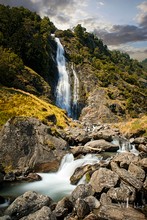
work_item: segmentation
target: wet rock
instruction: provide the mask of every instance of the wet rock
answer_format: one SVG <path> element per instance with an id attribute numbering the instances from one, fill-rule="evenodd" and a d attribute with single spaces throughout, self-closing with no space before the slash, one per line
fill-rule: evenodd
<path id="1" fill-rule="evenodd" d="M 114 152 L 118 150 L 119 148 L 120 147 L 113 144 L 102 139 L 101 140 L 97 140 L 91 141 L 87 143 L 83 146 L 88 147 L 90 147 L 88 148 L 92 150 L 90 151 L 96 152 L 96 151 L 100 152 L 105 151 Z"/>
<path id="2" fill-rule="evenodd" d="M 117 164 L 118 163 L 112 162 L 111 163 L 111 167 L 114 172 L 123 180 L 127 183 L 131 185 L 138 190 L 140 190 L 142 188 L 143 184 L 140 180 L 136 179 L 131 173 L 126 170 L 122 168 L 119 168 Z"/>
<path id="3" fill-rule="evenodd" d="M 65 197 L 57 203 L 55 210 L 55 214 L 57 218 L 62 218 L 62 219 L 68 215 L 68 214 L 72 212 L 73 206 L 72 202 L 66 197 Z"/>
<path id="4" fill-rule="evenodd" d="M 94 171 L 99 168 L 99 164 L 91 165 L 90 164 L 80 167 L 77 168 L 71 177 L 70 180 L 72 184 L 77 184 L 79 181 L 84 175 L 84 174 Z"/>
<path id="5" fill-rule="evenodd" d="M 4 181 L 15 181 L 16 179 L 16 177 L 14 173 L 12 172 L 8 173 L 4 176 Z"/>
<path id="6" fill-rule="evenodd" d="M 0 220 L 12 220 L 10 216 L 6 215 L 1 217 L 0 216 Z"/>
<path id="7" fill-rule="evenodd" d="M 42 195 L 32 191 L 29 191 L 16 198 L 10 206 L 6 209 L 5 214 L 5 215 L 9 215 L 12 219 L 12 220 L 16 220 L 21 218 L 22 217 L 27 216 L 27 215 L 35 212 L 40 209 L 44 206 L 49 206 L 51 204 L 52 200 L 47 196 Z"/>
<path id="8" fill-rule="evenodd" d="M 112 171 L 107 169 L 108 168 L 100 168 L 100 169 L 95 171 L 92 175 L 90 180 L 90 184 L 95 191 L 96 192 L 100 192 L 98 193 L 102 192 L 103 189 L 108 189 L 115 186 L 117 183 L 119 179 L 119 177 L 116 173 Z"/>
<path id="9" fill-rule="evenodd" d="M 147 137 L 137 137 L 139 138 L 134 138 L 133 142 L 131 143 L 138 144 L 147 144 Z"/>
<path id="10" fill-rule="evenodd" d="M 29 215 L 22 218 L 19 220 L 56 220 L 56 216 L 52 213 L 49 207 L 45 206 L 44 205 L 41 209 L 31 214 L 29 214 Z"/>
<path id="11" fill-rule="evenodd" d="M 93 190 L 91 185 L 87 184 L 81 184 L 79 185 L 75 188 L 71 194 L 70 198 L 72 202 L 74 202 L 79 198 L 83 199 L 88 196 L 93 195 L 94 195 L 94 190 Z"/>

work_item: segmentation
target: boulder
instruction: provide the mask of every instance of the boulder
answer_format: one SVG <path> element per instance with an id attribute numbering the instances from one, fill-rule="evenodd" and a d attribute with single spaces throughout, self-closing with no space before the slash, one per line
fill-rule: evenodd
<path id="1" fill-rule="evenodd" d="M 91 211 L 94 209 L 98 209 L 100 206 L 100 202 L 93 196 L 89 196 L 85 198 L 84 201 L 86 201 L 90 208 L 90 212 Z"/>
<path id="2" fill-rule="evenodd" d="M 133 174 L 132 174 L 128 171 L 122 168 L 119 168 L 117 164 L 118 163 L 112 162 L 111 163 L 111 167 L 112 169 L 120 178 L 121 179 L 127 183 L 133 186 L 135 189 L 140 190 L 142 188 L 143 184 L 140 180 L 136 179 Z"/>
<path id="3" fill-rule="evenodd" d="M 90 213 L 90 208 L 86 201 L 82 200 L 84 199 L 78 198 L 75 203 L 74 209 L 74 213 L 75 211 L 79 219 L 83 219 L 86 215 Z"/>
<path id="4" fill-rule="evenodd" d="M 96 140 L 88 142 L 83 146 L 86 147 L 90 149 L 92 150 L 90 151 L 97 152 L 95 151 L 100 152 L 105 151 L 114 152 L 118 150 L 119 148 L 120 147 L 113 144 L 102 139 L 98 140 Z"/>
<path id="5" fill-rule="evenodd" d="M 128 170 L 134 177 L 143 182 L 145 178 L 145 171 L 140 167 L 132 163 L 130 163 Z"/>
<path id="6" fill-rule="evenodd" d="M 100 169 L 95 171 L 92 175 L 89 184 L 90 182 L 90 184 L 95 191 L 96 192 L 100 193 L 104 189 L 108 189 L 115 186 L 117 183 L 119 179 L 119 176 L 114 172 L 106 168 L 100 168 Z"/>
<path id="7" fill-rule="evenodd" d="M 143 158 L 143 159 L 139 161 L 140 166 L 146 171 L 147 171 L 147 158 Z"/>
<path id="8" fill-rule="evenodd" d="M 112 204 L 112 200 L 111 199 L 108 195 L 109 194 L 103 193 L 102 192 L 100 199 L 100 204 L 106 206 L 107 205 L 111 205 Z"/>
<path id="9" fill-rule="evenodd" d="M 64 217 L 65 217 L 70 213 L 72 212 L 73 206 L 72 202 L 66 197 L 65 197 L 57 203 L 55 210 L 55 215 L 57 218 L 61 218 L 64 219 Z"/>
<path id="10" fill-rule="evenodd" d="M 46 171 L 57 170 L 59 163 L 61 159 L 65 153 L 65 149 L 67 146 L 67 142 L 62 139 L 58 137 L 52 136 L 50 128 L 42 123 L 36 118 L 22 117 L 14 117 L 7 122 L 3 127 L 0 133 L 0 160 L 5 166 L 5 168 L 9 167 L 10 170 L 17 169 L 23 170 L 27 167 L 31 168 L 37 171 Z M 40 170 L 41 165 L 48 164 L 47 169 Z M 53 166 L 54 163 L 54 168 Z"/>
<path id="11" fill-rule="evenodd" d="M 116 164 L 120 164 L 118 165 L 123 168 L 128 169 L 129 165 L 131 162 L 135 164 L 138 164 L 139 160 L 139 157 L 138 156 L 133 154 L 134 153 L 128 152 L 122 152 L 124 153 L 116 154 L 112 160 L 112 161 L 118 163 Z"/>
<path id="12" fill-rule="evenodd" d="M 93 190 L 91 185 L 87 184 L 81 184 L 79 185 L 75 188 L 71 194 L 70 199 L 73 203 L 74 202 L 79 198 L 83 199 L 88 196 L 94 195 L 94 190 Z"/>
<path id="13" fill-rule="evenodd" d="M 90 172 L 90 173 L 94 171 L 99 168 L 99 164 L 95 164 L 93 165 L 87 164 L 87 165 L 76 168 L 76 169 L 73 174 L 70 178 L 70 182 L 73 184 L 77 184 L 80 180 L 85 174 Z"/>
<path id="14" fill-rule="evenodd" d="M 130 207 L 126 208 L 120 207 L 117 205 L 109 205 L 105 206 L 101 206 L 99 211 L 97 211 L 97 215 L 98 219 L 111 220 L 146 220 L 146 218 L 144 214 L 139 211 L 135 209 Z"/>
<path id="15" fill-rule="evenodd" d="M 121 180 L 120 187 L 112 188 L 109 189 L 107 193 L 107 194 L 114 202 L 119 203 L 117 202 L 124 203 L 131 203 L 135 202 L 136 196 L 136 192 L 134 188 L 135 187 L 133 187 L 129 185 L 128 185 L 122 181 Z"/>
<path id="16" fill-rule="evenodd" d="M 5 214 L 5 215 L 9 215 L 12 219 L 12 220 L 16 220 L 35 212 L 40 209 L 44 206 L 48 206 L 50 205 L 52 201 L 48 196 L 42 195 L 32 191 L 29 191 L 16 198 L 10 206 L 6 209 Z"/>
<path id="17" fill-rule="evenodd" d="M 35 220 L 33 219 L 38 220 L 56 220 L 56 216 L 52 213 L 50 208 L 46 206 L 43 206 L 42 208 L 35 212 L 31 214 L 29 214 L 29 215 L 22 218 L 19 220 Z"/>

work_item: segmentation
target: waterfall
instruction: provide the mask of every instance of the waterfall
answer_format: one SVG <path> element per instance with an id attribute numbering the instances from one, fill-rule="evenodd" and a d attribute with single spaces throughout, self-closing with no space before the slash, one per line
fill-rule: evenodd
<path id="1" fill-rule="evenodd" d="M 134 145 L 129 142 L 130 141 L 124 138 L 118 137 L 114 137 L 114 138 L 112 142 L 112 143 L 119 146 L 119 150 L 117 152 L 121 153 L 124 152 L 131 152 L 136 155 L 140 154 L 139 153 L 139 152 L 135 147 L 135 145 Z"/>
<path id="2" fill-rule="evenodd" d="M 64 49 L 59 39 L 59 38 L 56 37 L 55 40 L 57 44 L 57 52 L 56 59 L 58 71 L 59 77 L 56 90 L 56 105 L 61 108 L 66 110 L 69 117 L 70 115 L 71 117 L 71 92 L 69 80 L 69 76 L 67 71 L 66 68 L 66 63 L 64 53 Z"/>
<path id="3" fill-rule="evenodd" d="M 79 93 L 79 80 L 77 76 L 76 71 L 75 72 L 74 68 L 72 64 L 72 70 L 74 78 L 73 91 L 73 96 L 72 111 L 72 117 L 73 119 L 77 119 L 78 113 L 78 107 Z"/>

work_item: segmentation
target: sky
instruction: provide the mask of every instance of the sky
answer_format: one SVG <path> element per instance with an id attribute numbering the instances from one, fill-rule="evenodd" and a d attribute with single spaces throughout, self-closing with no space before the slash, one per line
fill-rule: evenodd
<path id="1" fill-rule="evenodd" d="M 116 49 L 125 52 L 129 54 L 131 58 L 137 59 L 140 61 L 147 58 L 147 1 L 143 0 L 0 0 L 1 4 L 12 6 L 23 6 L 33 11 L 36 11 L 41 17 L 48 16 L 58 29 L 64 30 L 69 28 L 71 29 L 77 25 L 77 24 L 81 24 L 89 32 L 95 33 L 98 37 L 102 39 L 104 44 L 106 44 L 110 50 Z"/>

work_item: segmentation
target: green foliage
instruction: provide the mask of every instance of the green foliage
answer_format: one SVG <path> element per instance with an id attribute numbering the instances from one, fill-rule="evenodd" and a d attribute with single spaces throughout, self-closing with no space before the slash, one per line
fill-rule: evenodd
<path id="1" fill-rule="evenodd" d="M 147 58 L 141 62 L 141 64 L 147 71 Z"/>
<path id="2" fill-rule="evenodd" d="M 15 79 L 16 75 L 21 72 L 24 68 L 23 61 L 14 53 L 10 50 L 6 49 L 3 49 L 1 46 L 0 48 L 0 83 L 6 86 L 10 86 Z"/>

